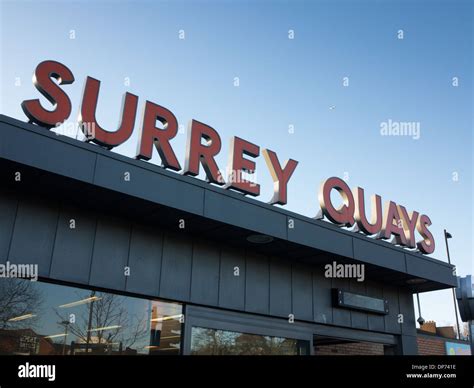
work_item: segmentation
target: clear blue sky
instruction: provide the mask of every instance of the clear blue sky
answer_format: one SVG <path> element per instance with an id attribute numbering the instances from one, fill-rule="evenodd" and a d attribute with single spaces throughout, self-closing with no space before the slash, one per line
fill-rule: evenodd
<path id="1" fill-rule="evenodd" d="M 290 183 L 287 209 L 312 217 L 318 210 L 317 193 L 320 182 L 327 177 L 348 174 L 350 186 L 362 186 L 368 194 L 375 193 L 430 216 L 437 247 L 434 257 L 446 261 L 443 233 L 444 227 L 452 233 L 451 254 L 460 275 L 473 273 L 472 183 L 473 77 L 473 6 L 471 1 L 223 1 L 151 2 L 135 1 L 17 2 L 1 1 L 1 113 L 26 120 L 20 106 L 21 101 L 39 96 L 31 82 L 32 71 L 41 60 L 51 59 L 63 62 L 73 71 L 77 82 L 66 87 L 73 103 L 72 121 L 76 120 L 85 77 L 89 75 L 102 80 L 97 120 L 112 131 L 117 127 L 123 92 L 129 91 L 140 96 L 140 106 L 147 99 L 169 108 L 185 127 L 191 118 L 207 123 L 219 131 L 223 140 L 223 149 L 217 163 L 225 168 L 230 136 L 235 135 L 276 151 L 281 159 L 294 158 L 300 162 Z M 443 324 L 455 322 L 449 290 L 422 295 L 423 317 Z M 421 138 L 380 136 L 380 123 L 388 120 L 420 122 Z M 261 156 L 257 161 L 258 180 L 262 187 L 260 200 L 267 201 L 271 198 L 272 182 Z M 172 144 L 181 163 L 184 156 L 185 134 L 179 134 Z M 135 136 L 115 151 L 134 156 L 136 141 Z M 459 87 L 452 87 L 452 77 L 459 77 Z M 397 30 L 404 30 L 404 40 L 397 39 Z M 287 39 L 289 29 L 294 30 L 294 40 Z M 185 30 L 185 40 L 179 40 L 179 30 Z M 234 87 L 234 77 L 240 77 L 240 87 Z M 349 77 L 349 87 L 343 87 L 343 77 Z M 289 124 L 294 126 L 294 134 L 288 133 Z M 130 86 L 124 86 L 125 77 L 130 78 Z M 460 180 L 452 181 L 453 173 L 457 173 Z M 74 29 L 75 39 L 69 39 Z"/>

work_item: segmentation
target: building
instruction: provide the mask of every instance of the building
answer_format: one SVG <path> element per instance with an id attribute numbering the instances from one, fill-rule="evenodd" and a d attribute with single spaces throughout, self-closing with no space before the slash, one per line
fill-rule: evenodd
<path id="1" fill-rule="evenodd" d="M 0 259 L 3 266 L 37 265 L 39 282 L 7 278 L 0 280 L 1 300 L 14 300 L 0 314 L 0 346 L 10 335 L 32 332 L 44 339 L 59 354 L 331 354 L 331 349 L 352 344 L 370 354 L 418 354 L 417 333 L 412 293 L 455 287 L 457 281 L 451 265 L 394 245 L 343 229 L 324 221 L 302 216 L 190 177 L 171 172 L 152 164 L 118 155 L 98 146 L 55 134 L 43 128 L 0 115 L 0 161 L 1 165 L 0 224 Z M 325 264 L 365 264 L 365 281 L 325 276 Z M 35 349 L 39 347 L 23 345 L 22 349 Z"/>

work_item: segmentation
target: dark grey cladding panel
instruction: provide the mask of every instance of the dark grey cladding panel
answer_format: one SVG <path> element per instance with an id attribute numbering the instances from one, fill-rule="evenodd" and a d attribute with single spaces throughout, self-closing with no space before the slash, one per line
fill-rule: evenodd
<path id="1" fill-rule="evenodd" d="M 323 251 L 353 258 L 352 243 L 352 237 L 341 232 L 298 219 L 294 218 L 288 217 L 289 226 L 292 219 L 294 228 L 288 227 L 288 240 L 297 243 L 312 247 Z"/>
<path id="2" fill-rule="evenodd" d="M 13 263 L 34 264 L 38 264 L 38 274 L 41 276 L 49 276 L 52 253 L 54 242 L 54 238 L 57 225 L 59 209 L 54 203 L 37 200 L 33 201 L 29 200 L 20 200 L 13 234 L 9 256 L 9 261 Z"/>
<path id="3" fill-rule="evenodd" d="M 353 328 L 362 329 L 368 329 L 368 313 L 363 312 L 354 310 L 351 310 L 351 324 Z M 367 289 L 365 281 L 361 282 L 358 282 L 357 279 L 350 279 L 349 284 L 349 290 L 356 294 L 367 295 Z"/>
<path id="4" fill-rule="evenodd" d="M 198 186 L 184 181 L 180 179 L 161 174 L 141 167 L 104 156 L 98 154 L 94 183 L 101 186 L 157 203 L 199 215 L 203 215 L 203 207 L 204 189 Z"/>
<path id="5" fill-rule="evenodd" d="M 292 267 L 292 311 L 295 317 L 295 320 L 304 320 L 313 321 L 313 293 L 312 274 L 310 268 L 300 265 L 294 264 Z"/>
<path id="6" fill-rule="evenodd" d="M 346 326 L 351 327 L 351 311 L 344 308 L 334 307 L 333 312 L 333 324 L 341 326 Z M 349 279 L 343 278 L 332 278 L 332 288 L 345 290 L 348 291 L 349 289 Z"/>
<path id="7" fill-rule="evenodd" d="M 18 201 L 12 194 L 4 192 L 0 192 L 0 263 L 3 263 L 7 261 L 8 253 L 9 249 L 14 226 L 18 202 Z"/>
<path id="8" fill-rule="evenodd" d="M 261 233 L 284 239 L 287 237 L 286 216 L 278 212 L 256 204 L 252 204 L 230 196 L 229 193 L 223 192 L 222 194 L 211 190 L 207 190 L 205 196 L 204 216 L 208 217 L 212 219 Z"/>
<path id="9" fill-rule="evenodd" d="M 32 126 L 34 130 L 26 130 L 0 121 L 0 131 L 1 135 L 0 146 L 0 158 L 5 158 L 20 163 L 83 181 L 92 182 L 96 157 L 95 153 L 62 141 L 66 137 L 57 135 L 43 128 Z"/>
<path id="10" fill-rule="evenodd" d="M 417 336 L 405 335 L 401 335 L 399 338 L 399 345 L 401 349 L 402 354 L 405 355 L 418 355 L 418 345 Z"/>
<path id="11" fill-rule="evenodd" d="M 385 331 L 385 323 L 383 315 L 372 314 L 368 314 L 368 326 L 369 330 L 376 331 Z M 368 281 L 366 286 L 367 290 L 367 295 L 374 298 L 383 299 L 383 288 L 381 283 L 377 283 L 372 281 Z"/>
<path id="12" fill-rule="evenodd" d="M 126 278 L 125 273 L 125 266 L 127 265 L 129 249 L 131 225 L 115 218 L 104 217 L 98 219 L 94 245 L 91 272 L 89 282 L 91 285 L 108 288 L 116 290 L 124 290 Z"/>
<path id="13" fill-rule="evenodd" d="M 269 314 L 269 264 L 268 259 L 264 256 L 253 254 L 246 254 L 246 281 L 245 304 L 245 311 L 249 312 L 265 314 Z"/>
<path id="14" fill-rule="evenodd" d="M 283 260 L 275 258 L 270 259 L 270 315 L 284 317 L 288 318 L 292 312 L 291 297 L 291 285 L 292 281 L 291 274 L 291 265 Z"/>
<path id="15" fill-rule="evenodd" d="M 220 252 L 218 246 L 209 242 L 196 242 L 193 247 L 192 269 L 191 286 L 191 302 L 213 306 L 218 306 L 219 278 Z"/>
<path id="16" fill-rule="evenodd" d="M 159 288 L 161 268 L 161 264 L 163 247 L 163 233 L 159 230 L 145 227 L 133 224 L 130 245 L 130 251 L 128 261 L 128 265 L 130 269 L 130 275 L 126 279 L 126 291 L 153 296 L 157 296 L 159 292 Z"/>
<path id="17" fill-rule="evenodd" d="M 50 277 L 61 280 L 87 284 L 89 279 L 90 269 L 96 229 L 96 216 L 75 208 L 61 208 L 54 246 Z"/>
<path id="18" fill-rule="evenodd" d="M 189 301 L 190 295 L 191 274 L 192 260 L 192 242 L 184 236 L 177 234 L 165 233 L 163 250 L 161 274 L 160 289 L 160 297 L 182 301 Z"/>
<path id="19" fill-rule="evenodd" d="M 413 295 L 409 292 L 399 289 L 399 297 L 400 313 L 403 314 L 403 323 L 401 324 L 402 334 L 415 336 L 417 334 L 416 329 L 416 322 L 414 310 Z"/>
<path id="20" fill-rule="evenodd" d="M 388 299 L 389 309 L 389 314 L 384 316 L 385 324 L 385 331 L 390 333 L 399 334 L 401 333 L 401 329 L 399 321 L 399 316 L 400 312 L 399 305 L 398 292 L 398 288 L 393 286 L 385 285 L 383 289 L 383 293 L 384 299 Z"/>
<path id="21" fill-rule="evenodd" d="M 314 321 L 322 323 L 332 324 L 333 322 L 332 293 L 331 295 L 331 279 L 324 277 L 324 271 L 321 266 L 321 270 L 313 270 L 313 301 Z"/>
<path id="22" fill-rule="evenodd" d="M 404 252 L 380 245 L 376 242 L 369 241 L 365 239 L 355 237 L 353 238 L 354 248 L 354 259 L 402 272 L 406 271 Z"/>
<path id="23" fill-rule="evenodd" d="M 239 310 L 245 310 L 245 277 L 246 273 L 245 254 L 242 250 L 223 248 L 221 252 L 220 272 L 219 291 L 219 306 L 225 308 Z"/>
<path id="24" fill-rule="evenodd" d="M 450 284 L 455 287 L 457 284 L 456 276 L 453 275 L 452 266 L 448 265 L 447 263 L 434 261 L 428 258 L 425 258 L 420 255 L 414 255 L 406 253 L 407 272 L 412 275 L 422 278 L 425 278 L 437 281 L 441 283 Z"/>

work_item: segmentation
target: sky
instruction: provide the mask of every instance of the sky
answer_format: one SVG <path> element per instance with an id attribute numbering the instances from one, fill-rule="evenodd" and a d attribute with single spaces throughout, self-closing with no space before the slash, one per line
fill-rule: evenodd
<path id="1" fill-rule="evenodd" d="M 101 81 L 97 118 L 102 127 L 112 131 L 118 128 L 122 97 L 127 91 L 139 96 L 139 111 L 147 99 L 169 109 L 177 116 L 181 130 L 171 144 L 183 165 L 187 123 L 193 118 L 214 127 L 222 137 L 222 151 L 215 160 L 223 170 L 227 163 L 230 138 L 236 136 L 277 152 L 281 161 L 290 158 L 300 161 L 289 183 L 287 209 L 313 218 L 319 210 L 317 195 L 320 183 L 331 175 L 346 178 L 349 187 L 363 187 L 367 195 L 375 194 L 430 216 L 437 247 L 432 257 L 447 262 L 443 233 L 446 228 L 453 236 L 450 242 L 451 258 L 461 276 L 473 273 L 473 159 L 473 2 L 460 0 L 310 1 L 52 1 L 0 1 L 0 113 L 27 121 L 20 105 L 23 100 L 40 97 L 30 80 L 36 65 L 47 58 L 68 65 L 75 77 L 75 82 L 65 87 L 73 105 L 69 129 L 76 125 L 85 78 L 91 76 Z M 420 294 L 423 317 L 441 326 L 455 323 L 451 290 Z M 390 121 L 419 125 L 419 136 L 381 136 L 381 125 Z M 261 187 L 260 201 L 270 201 L 274 185 L 261 155 L 257 160 L 256 178 Z M 136 130 L 132 138 L 112 151 L 133 157 L 136 149 Z M 161 164 L 156 151 L 150 163 Z"/>

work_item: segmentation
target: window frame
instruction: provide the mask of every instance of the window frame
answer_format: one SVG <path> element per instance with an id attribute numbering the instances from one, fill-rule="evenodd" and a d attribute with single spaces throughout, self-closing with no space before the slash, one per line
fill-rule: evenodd
<path id="1" fill-rule="evenodd" d="M 240 313 L 232 311 L 215 309 L 205 307 L 190 305 L 185 305 L 184 337 L 182 343 L 182 355 L 191 355 L 191 343 L 192 327 L 196 327 L 237 332 L 264 336 L 279 337 L 308 341 L 309 345 L 309 355 L 313 355 L 313 330 L 297 322 L 289 323 L 287 318 L 273 318 L 244 313 Z"/>

